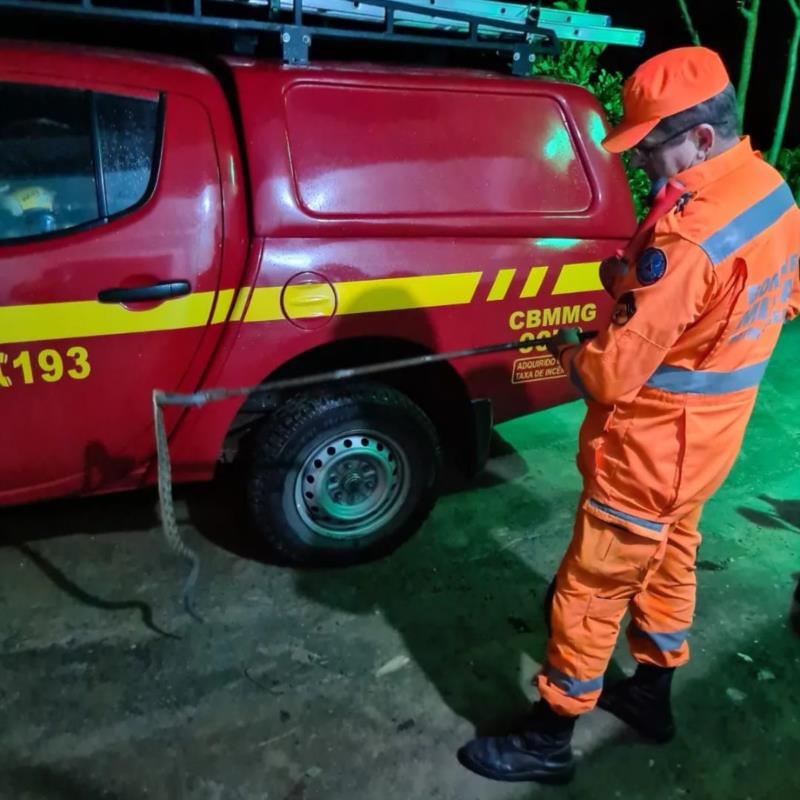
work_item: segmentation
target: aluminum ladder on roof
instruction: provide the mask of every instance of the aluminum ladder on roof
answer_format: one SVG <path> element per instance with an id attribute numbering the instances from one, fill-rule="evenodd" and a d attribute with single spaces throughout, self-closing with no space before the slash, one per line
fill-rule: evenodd
<path id="1" fill-rule="evenodd" d="M 55 19 L 183 27 L 189 29 L 232 33 L 235 47 L 254 50 L 264 34 L 279 35 L 284 62 L 307 63 L 311 43 L 315 37 L 355 42 L 364 41 L 411 44 L 423 47 L 453 47 L 496 52 L 509 55 L 513 74 L 528 75 L 536 54 L 557 54 L 560 39 L 634 46 L 642 46 L 644 32 L 612 27 L 607 15 L 569 12 L 521 4 L 505 4 L 484 0 L 369 0 L 368 5 L 354 0 L 150 0 L 144 4 L 141 0 L 0 0 L 0 11 L 5 21 L 15 15 L 43 15 Z"/>
<path id="2" fill-rule="evenodd" d="M 568 40 L 639 47 L 644 44 L 645 32 L 641 30 L 612 27 L 611 16 L 584 12 L 569 12 L 527 4 L 508 4 L 490 0 L 402 0 L 407 5 L 420 6 L 428 12 L 454 12 L 490 20 L 504 21 L 522 25 L 532 21 L 538 27 L 555 33 L 559 40 Z M 358 21 L 383 22 L 386 15 L 385 8 L 356 0 L 304 0 L 303 5 L 308 13 L 332 18 Z M 467 32 L 468 24 L 464 21 L 414 13 L 410 11 L 397 11 L 394 16 L 395 27 L 399 26 L 451 32 Z M 283 12 L 293 10 L 294 0 L 249 0 L 250 4 L 275 7 L 276 1 Z M 488 36 L 501 36 L 505 31 L 501 28 L 493 28 L 488 24 L 482 31 Z"/>

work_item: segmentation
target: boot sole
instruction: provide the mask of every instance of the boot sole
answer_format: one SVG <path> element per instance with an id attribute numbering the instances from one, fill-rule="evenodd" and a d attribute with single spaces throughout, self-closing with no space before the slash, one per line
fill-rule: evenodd
<path id="1" fill-rule="evenodd" d="M 657 744 L 666 744 L 674 739 L 676 731 L 674 727 L 670 729 L 662 731 L 655 731 L 641 727 L 637 718 L 622 705 L 617 705 L 615 699 L 601 696 L 598 701 L 598 706 L 602 709 L 615 716 L 634 730 L 643 738 Z"/>
<path id="2" fill-rule="evenodd" d="M 458 759 L 462 766 L 483 777 L 497 781 L 506 782 L 535 782 L 550 785 L 562 785 L 571 781 L 574 776 L 575 768 L 574 763 L 560 772 L 551 772 L 539 770 L 532 770 L 524 773 L 520 772 L 512 774 L 494 771 L 479 762 L 473 761 L 461 748 L 457 754 Z"/>

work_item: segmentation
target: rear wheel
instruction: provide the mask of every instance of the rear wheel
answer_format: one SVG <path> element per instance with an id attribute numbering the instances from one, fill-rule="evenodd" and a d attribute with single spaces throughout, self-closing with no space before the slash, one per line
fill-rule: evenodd
<path id="1" fill-rule="evenodd" d="M 308 563 L 356 563 L 393 550 L 420 526 L 435 503 L 441 460 L 438 438 L 430 419 L 409 398 L 392 388 L 369 384 L 298 395 L 285 403 L 255 432 L 248 481 L 248 505 L 256 528 L 271 546 L 294 561 Z"/>

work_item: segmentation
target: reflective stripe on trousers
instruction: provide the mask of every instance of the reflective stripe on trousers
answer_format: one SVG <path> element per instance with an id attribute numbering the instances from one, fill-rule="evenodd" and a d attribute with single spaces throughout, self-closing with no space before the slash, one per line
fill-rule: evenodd
<path id="1" fill-rule="evenodd" d="M 634 623 L 631 623 L 629 630 L 633 636 L 645 637 L 652 641 L 662 653 L 669 653 L 678 650 L 684 643 L 687 639 L 690 630 L 688 627 L 675 632 L 654 632 L 644 630 Z"/>
<path id="2" fill-rule="evenodd" d="M 604 677 L 603 675 L 587 680 L 579 680 L 569 676 L 547 663 L 544 667 L 543 672 L 549 680 L 565 692 L 570 697 L 577 697 L 584 694 L 601 690 L 603 686 Z"/>

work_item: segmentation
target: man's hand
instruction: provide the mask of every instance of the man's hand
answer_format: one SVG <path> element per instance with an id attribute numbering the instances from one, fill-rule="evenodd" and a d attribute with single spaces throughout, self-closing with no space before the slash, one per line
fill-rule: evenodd
<path id="1" fill-rule="evenodd" d="M 579 334 L 579 330 L 575 328 L 560 329 L 553 337 L 544 340 L 544 343 L 550 353 L 557 359 L 562 348 L 569 345 L 581 345 L 581 340 Z"/>

